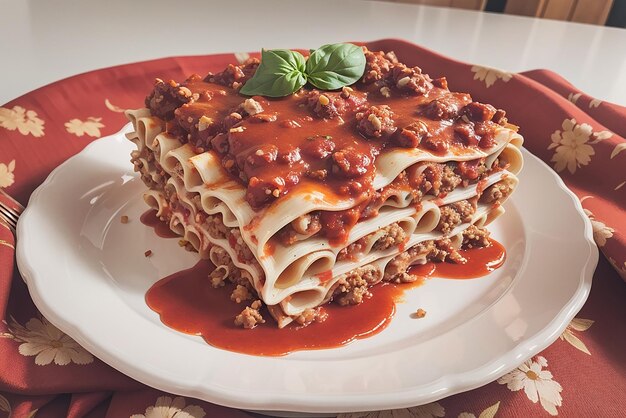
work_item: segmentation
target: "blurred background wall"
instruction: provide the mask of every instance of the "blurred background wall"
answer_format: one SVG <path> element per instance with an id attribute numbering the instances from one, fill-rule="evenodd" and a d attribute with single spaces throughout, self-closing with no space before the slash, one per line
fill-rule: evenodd
<path id="1" fill-rule="evenodd" d="M 461 8 L 536 17 L 618 27 L 626 29 L 626 0 L 384 0 L 386 1 L 408 3 Z"/>

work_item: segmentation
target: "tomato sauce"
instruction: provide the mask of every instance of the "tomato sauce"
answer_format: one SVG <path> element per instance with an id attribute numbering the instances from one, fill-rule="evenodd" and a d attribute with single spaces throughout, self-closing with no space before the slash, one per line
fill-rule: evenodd
<path id="1" fill-rule="evenodd" d="M 429 262 L 423 265 L 412 266 L 409 270 L 410 274 L 426 277 L 435 277 L 451 279 L 471 279 L 485 276 L 503 265 L 506 258 L 506 250 L 500 243 L 494 240 L 490 240 L 490 245 L 484 247 L 465 250 L 460 250 L 459 253 L 467 259 L 467 263 L 463 264 L 459 264 L 443 262 L 439 263 Z"/>
<path id="2" fill-rule="evenodd" d="M 484 276 L 502 265 L 506 256 L 502 245 L 492 240 L 489 247 L 461 251 L 462 255 L 469 261 L 465 264 L 433 263 L 412 267 L 410 272 L 421 278 L 412 283 L 402 284 L 382 283 L 371 288 L 371 296 L 358 305 L 346 306 L 330 303 L 321 308 L 326 312 L 325 321 L 302 327 L 291 324 L 282 329 L 278 328 L 265 308 L 261 312 L 266 322 L 251 329 L 244 329 L 234 325 L 234 319 L 246 305 L 231 302 L 230 295 L 233 289 L 230 285 L 216 289 L 212 287 L 207 276 L 213 267 L 209 261 L 201 261 L 192 268 L 171 275 L 155 283 L 146 293 L 146 301 L 149 307 L 160 315 L 161 321 L 169 327 L 184 333 L 201 336 L 208 344 L 221 349 L 247 354 L 265 356 L 281 356 L 295 351 L 333 348 L 345 345 L 355 340 L 370 337 L 377 334 L 389 325 L 396 311 L 396 303 L 401 302 L 405 290 L 421 285 L 427 277 L 440 277 L 462 279 Z"/>
<path id="3" fill-rule="evenodd" d="M 252 329 L 245 329 L 234 325 L 234 318 L 246 306 L 230 301 L 231 286 L 214 289 L 207 277 L 212 268 L 209 262 L 202 261 L 192 268 L 176 273 L 161 280 L 151 287 L 145 296 L 149 307 L 160 315 L 161 321 L 169 327 L 184 333 L 201 336 L 207 343 L 218 348 L 248 354 L 267 356 L 280 356 L 296 351 L 339 347 L 357 339 L 365 338 L 377 334 L 385 328 L 394 315 L 396 299 L 402 294 L 402 286 L 387 284 L 378 285 L 372 288 L 372 296 L 359 305 L 342 307 L 336 304 L 328 304 L 322 308 L 328 315 L 323 322 L 311 324 L 305 328 L 291 324 L 282 329 L 278 328 L 268 312 L 263 308 L 262 314 L 266 321 Z"/>
<path id="4" fill-rule="evenodd" d="M 147 211 L 141 215 L 140 220 L 143 224 L 149 227 L 153 228 L 154 232 L 160 237 L 165 238 L 179 238 L 181 237 L 172 231 L 167 223 L 159 219 L 157 215 L 157 211 L 153 209 Z"/>
<path id="5" fill-rule="evenodd" d="M 230 65 L 222 72 L 205 76 L 193 75 L 181 83 L 158 80 L 145 102 L 151 114 L 165 120 L 168 133 L 194 146 L 198 153 L 213 150 L 220 158 L 224 171 L 233 179 L 246 187 L 245 199 L 255 211 L 267 207 L 296 188 L 311 183 L 317 189 L 333 190 L 344 198 L 348 197 L 365 204 L 347 211 L 329 211 L 322 214 L 320 235 L 325 236 L 336 246 L 344 243 L 352 227 L 363 218 L 368 202 L 377 196 L 372 184 L 376 174 L 376 158 L 393 148 L 418 148 L 433 155 L 462 155 L 492 147 L 495 130 L 507 122 L 503 112 L 485 104 L 474 102 L 469 94 L 449 91 L 445 78 L 432 79 L 418 67 L 407 67 L 390 55 L 364 50 L 367 63 L 362 79 L 348 88 L 340 91 L 320 91 L 306 86 L 293 94 L 279 98 L 241 95 L 239 90 L 254 74 L 259 64 L 255 59 L 240 65 Z M 460 172 L 470 180 L 476 180 L 478 159 Z"/>

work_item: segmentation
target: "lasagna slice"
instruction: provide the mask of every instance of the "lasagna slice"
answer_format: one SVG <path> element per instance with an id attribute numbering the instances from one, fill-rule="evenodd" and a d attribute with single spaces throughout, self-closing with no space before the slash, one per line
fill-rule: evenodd
<path id="1" fill-rule="evenodd" d="M 261 300 L 280 328 L 294 321 L 304 326 L 318 319 L 321 306 L 330 301 L 344 305 L 359 304 L 368 294 L 368 288 L 384 281 L 403 282 L 415 280 L 407 271 L 410 266 L 430 261 L 464 263 L 458 249 L 488 245 L 486 226 L 504 211 L 501 205 L 515 188 L 522 163 L 520 148 L 523 140 L 501 110 L 472 100 L 469 94 L 449 91 L 445 78 L 432 79 L 418 68 L 400 64 L 394 54 L 364 50 L 367 62 L 364 76 L 354 85 L 335 92 L 305 88 L 280 99 L 243 96 L 237 91 L 254 74 L 259 62 L 254 58 L 241 65 L 229 65 L 224 71 L 204 77 L 193 75 L 183 82 L 157 80 L 142 109 L 126 112 L 135 129 L 126 136 L 137 145 L 131 159 L 146 185 L 145 201 L 170 228 L 184 239 L 184 243 L 217 266 L 208 279 L 220 287 L 226 279 L 236 285 L 231 299 L 250 304 L 235 321 L 248 329 L 263 320 L 260 310 Z"/>

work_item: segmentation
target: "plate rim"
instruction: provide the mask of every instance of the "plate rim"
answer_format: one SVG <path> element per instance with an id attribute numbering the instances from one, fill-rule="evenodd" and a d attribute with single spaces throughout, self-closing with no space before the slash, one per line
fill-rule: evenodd
<path id="1" fill-rule="evenodd" d="M 27 233 L 29 219 L 43 192 L 54 183 L 55 179 L 65 168 L 82 157 L 99 144 L 123 135 L 129 125 L 125 125 L 119 132 L 93 141 L 80 152 L 66 160 L 52 171 L 41 185 L 32 193 L 27 206 L 18 223 L 16 253 L 17 265 L 35 305 L 46 319 L 71 337 L 95 356 L 118 371 L 140 382 L 160 390 L 203 400 L 232 408 L 253 410 L 303 412 L 308 413 L 353 412 L 371 410 L 403 408 L 431 402 L 485 385 L 516 368 L 524 361 L 550 346 L 565 329 L 571 320 L 582 307 L 590 292 L 593 276 L 599 257 L 598 247 L 594 244 L 591 222 L 584 214 L 581 202 L 556 173 L 543 161 L 523 148 L 524 158 L 533 158 L 555 181 L 557 186 L 570 198 L 577 213 L 584 221 L 583 237 L 587 245 L 588 253 L 577 281 L 577 288 L 570 299 L 561 308 L 558 314 L 539 331 L 500 356 L 467 372 L 443 376 L 429 383 L 424 387 L 413 387 L 394 392 L 392 398 L 388 393 L 376 394 L 323 397 L 319 394 L 306 399 L 295 399 L 288 393 L 274 394 L 270 397 L 262 393 L 256 394 L 247 392 L 244 396 L 218 387 L 211 390 L 190 385 L 185 386 L 178 382 L 159 380 L 157 375 L 135 366 L 124 362 L 101 347 L 92 344 L 88 335 L 84 335 L 79 327 L 52 308 L 37 290 L 36 282 L 41 279 L 42 272 L 38 272 L 27 255 L 27 248 L 32 235 Z M 492 305 L 485 312 L 492 310 Z"/>

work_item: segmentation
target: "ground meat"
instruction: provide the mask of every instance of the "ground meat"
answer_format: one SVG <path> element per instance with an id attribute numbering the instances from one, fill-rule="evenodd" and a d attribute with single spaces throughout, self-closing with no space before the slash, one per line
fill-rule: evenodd
<path id="1" fill-rule="evenodd" d="M 328 174 L 328 170 L 324 169 L 319 169 L 321 170 L 316 170 L 307 172 L 306 175 L 308 177 L 319 181 L 323 181 L 327 178 Z"/>
<path id="2" fill-rule="evenodd" d="M 253 329 L 257 324 L 265 322 L 259 310 L 262 306 L 262 302 L 260 300 L 256 300 L 249 306 L 245 308 L 240 314 L 236 316 L 234 322 L 236 326 L 240 326 L 247 329 Z"/>
<path id="3" fill-rule="evenodd" d="M 257 262 L 252 252 L 249 247 L 244 241 L 241 232 L 238 228 L 230 228 L 230 235 L 228 239 L 231 246 L 235 251 L 240 262 Z"/>
<path id="4" fill-rule="evenodd" d="M 359 255 L 363 252 L 366 242 L 366 237 L 365 237 L 358 240 L 339 251 L 337 258 L 338 261 L 348 260 L 352 260 L 352 261 L 356 260 Z"/>
<path id="5" fill-rule="evenodd" d="M 370 171 L 370 168 L 373 164 L 373 159 L 370 155 L 360 152 L 353 147 L 347 147 L 337 151 L 332 154 L 333 165 L 332 166 L 332 173 L 345 178 L 355 178 L 361 176 Z"/>
<path id="6" fill-rule="evenodd" d="M 377 52 L 370 51 L 365 47 L 363 47 L 366 60 L 366 64 L 364 74 L 361 80 L 364 84 L 369 84 L 384 79 L 394 65 L 398 63 L 398 60 L 394 52 L 383 53 L 382 51 L 375 51 Z"/>
<path id="7" fill-rule="evenodd" d="M 437 163 L 427 163 L 426 167 L 416 179 L 414 174 L 412 168 L 409 168 L 409 175 L 411 180 L 411 184 L 416 186 L 423 194 L 429 194 L 434 196 L 438 196 L 442 183 L 443 169 L 444 165 Z"/>
<path id="8" fill-rule="evenodd" d="M 471 102 L 464 107 L 461 114 L 467 116 L 469 120 L 479 122 L 491 121 L 496 113 L 496 109 L 490 105 L 477 102 Z"/>
<path id="9" fill-rule="evenodd" d="M 368 202 L 364 209 L 360 213 L 360 217 L 356 221 L 358 222 L 378 215 L 379 209 L 394 195 L 402 190 L 409 191 L 412 200 L 417 203 L 423 194 L 410 183 L 406 172 L 401 172 L 392 183 L 376 191 Z M 336 227 L 336 222 L 332 225 L 322 222 L 321 217 L 322 213 L 331 214 L 346 213 L 351 211 L 341 211 L 337 212 L 314 212 L 309 214 L 312 218 L 305 235 L 311 236 L 322 233 L 328 236 L 328 230 Z M 286 246 L 291 245 L 297 241 L 300 233 L 296 232 L 294 222 L 298 222 L 297 218 L 296 220 L 282 228 L 276 235 L 280 243 Z M 353 215 L 358 215 L 359 212 L 348 214 L 346 222 L 351 225 L 353 220 Z M 359 249 L 353 248 L 350 254 L 360 253 Z M 327 217 L 326 222 L 330 221 Z"/>
<path id="10" fill-rule="evenodd" d="M 482 176 L 487 170 L 485 163 L 485 158 L 481 158 L 473 160 L 458 162 L 456 166 L 455 171 L 457 173 L 465 180 L 475 180 Z M 494 163 L 494 167 L 498 165 Z"/>
<path id="11" fill-rule="evenodd" d="M 383 228 L 385 234 L 375 242 L 372 248 L 373 251 L 380 251 L 385 250 L 391 247 L 399 245 L 405 241 L 408 238 L 404 229 L 400 227 L 398 223 L 395 223 L 390 225 Z"/>
<path id="12" fill-rule="evenodd" d="M 438 195 L 442 193 L 446 194 L 455 189 L 462 181 L 461 176 L 455 172 L 455 165 L 448 163 L 443 168 L 441 179 L 441 186 Z"/>
<path id="13" fill-rule="evenodd" d="M 316 308 L 308 308 L 304 310 L 301 314 L 293 318 L 295 322 L 302 326 L 306 326 L 314 322 L 322 322 L 326 319 L 328 315 L 322 308 L 318 307 Z"/>
<path id="14" fill-rule="evenodd" d="M 335 149 L 336 145 L 332 140 L 332 137 L 328 136 L 314 136 L 307 138 L 307 142 L 305 142 L 301 147 L 301 152 L 306 155 L 312 157 L 316 158 L 321 160 L 330 157 Z"/>
<path id="15" fill-rule="evenodd" d="M 413 281 L 417 278 L 408 274 L 406 271 L 411 264 L 420 254 L 413 254 L 410 250 L 399 254 L 390 261 L 387 265 L 384 273 L 383 280 L 385 281 L 397 283 L 404 283 Z"/>
<path id="16" fill-rule="evenodd" d="M 439 219 L 439 223 L 435 229 L 444 233 L 445 234 L 449 234 L 456 227 L 461 224 L 461 215 L 453 208 L 449 206 L 443 206 L 441 209 L 441 218 Z"/>
<path id="17" fill-rule="evenodd" d="M 219 84 L 237 89 L 243 85 L 249 79 L 253 76 L 260 62 L 260 60 L 256 58 L 251 58 L 242 64 L 238 65 L 229 64 L 224 71 L 216 74 L 210 73 L 205 77 L 205 81 L 213 82 Z"/>
<path id="18" fill-rule="evenodd" d="M 477 206 L 468 200 L 461 201 L 449 204 L 440 208 L 441 212 L 441 217 L 438 225 L 437 225 L 436 230 L 440 231 L 445 234 L 449 234 L 458 225 L 471 221 L 472 216 Z"/>
<path id="19" fill-rule="evenodd" d="M 407 126 L 400 131 L 395 137 L 396 142 L 401 146 L 409 148 L 415 148 L 419 146 L 422 139 L 426 137 L 428 133 L 428 129 L 426 124 L 421 121 L 416 121 Z"/>
<path id="20" fill-rule="evenodd" d="M 446 164 L 434 163 L 426 163 L 426 168 L 417 175 L 416 170 L 421 166 L 408 167 L 407 172 L 411 186 L 419 190 L 422 195 L 428 194 L 432 196 L 443 197 L 455 189 L 460 185 L 466 186 L 471 182 L 463 177 L 469 173 L 473 181 L 487 172 L 484 163 L 484 158 L 479 160 L 475 160 L 476 164 L 467 169 L 467 163 L 462 162 L 458 163 L 451 162 Z M 459 169 L 461 166 L 465 171 Z"/>
<path id="21" fill-rule="evenodd" d="M 426 149 L 431 151 L 436 154 L 441 155 L 445 154 L 449 148 L 449 144 L 448 140 L 440 135 L 434 135 L 432 136 L 427 136 L 422 140 L 421 145 Z"/>
<path id="22" fill-rule="evenodd" d="M 412 282 L 418 278 L 407 273 L 407 269 L 418 259 L 424 259 L 427 261 L 442 262 L 465 263 L 466 261 L 453 246 L 451 241 L 447 238 L 443 238 L 438 240 L 431 240 L 422 242 L 399 254 L 388 263 L 384 272 L 383 280 L 396 283 Z"/>
<path id="23" fill-rule="evenodd" d="M 457 102 L 448 97 L 433 100 L 423 107 L 422 113 L 426 116 L 434 120 L 450 120 L 455 119 L 458 115 L 459 111 L 459 107 Z"/>
<path id="24" fill-rule="evenodd" d="M 463 242 L 461 246 L 464 249 L 478 248 L 485 247 L 489 245 L 489 238 L 490 234 L 487 229 L 478 227 L 474 225 L 472 225 L 463 232 Z"/>
<path id="25" fill-rule="evenodd" d="M 252 294 L 248 288 L 248 287 L 240 285 L 236 285 L 236 287 L 231 294 L 230 299 L 236 303 L 240 303 L 246 300 L 248 300 L 252 299 Z"/>
<path id="26" fill-rule="evenodd" d="M 438 77 L 440 78 L 433 79 L 432 82 L 434 86 L 442 88 L 449 91 L 447 79 L 446 77 Z"/>
<path id="27" fill-rule="evenodd" d="M 478 148 L 493 144 L 494 133 L 506 119 L 504 113 L 488 105 L 472 101 L 470 95 L 448 91 L 445 77 L 433 80 L 418 67 L 401 64 L 393 53 L 373 52 L 364 47 L 365 71 L 360 81 L 336 91 L 323 91 L 307 86 L 284 98 L 242 97 L 238 90 L 257 70 L 260 60 L 254 59 L 240 65 L 230 65 L 221 72 L 209 75 L 202 80 L 196 75 L 181 83 L 158 81 L 147 101 L 156 122 L 160 119 L 167 134 L 193 146 L 196 154 L 211 151 L 220 160 L 230 179 L 240 182 L 246 189 L 245 200 L 256 210 L 271 205 L 303 182 L 313 185 L 322 183 L 343 195 L 359 200 L 374 196 L 374 160 L 391 147 L 417 147 L 439 155 L 463 143 L 470 144 L 478 141 Z M 439 185 L 430 183 L 431 193 L 437 196 L 457 186 L 458 181 L 448 169 Z M 347 236 L 352 223 L 344 227 L 335 222 L 343 231 L 336 232 L 324 227 L 318 232 L 320 236 Z M 148 184 L 163 182 L 158 170 L 151 178 L 144 177 Z M 356 220 L 362 219 L 363 215 L 357 213 Z M 288 232 L 287 237 L 292 241 L 293 235 Z"/>
<path id="28" fill-rule="evenodd" d="M 379 270 L 371 264 L 360 267 L 344 275 L 337 282 L 332 290 L 332 301 L 343 306 L 360 304 L 365 298 L 370 297 L 369 287 L 376 284 L 381 280 L 397 283 L 403 283 L 415 281 L 417 277 L 407 273 L 407 269 L 418 259 L 437 262 L 449 262 L 462 264 L 468 262 L 453 245 L 451 240 L 447 238 L 442 238 L 437 240 L 424 241 L 399 254 L 388 263 L 382 276 Z M 469 248 L 482 247 L 488 245 L 489 231 L 472 225 L 464 231 L 462 248 Z M 301 325 L 307 325 L 314 321 L 320 321 L 320 309 L 306 309 L 301 315 L 292 318 Z M 470 202 L 460 204 L 460 207 L 472 206 Z"/>
<path id="29" fill-rule="evenodd" d="M 246 194 L 246 201 L 254 208 L 259 208 L 268 202 L 273 201 L 280 197 L 284 192 L 286 185 L 285 179 L 279 176 L 274 177 L 266 180 L 255 177 L 251 177 L 248 182 L 248 186 Z"/>
<path id="30" fill-rule="evenodd" d="M 151 189 L 162 190 L 164 186 L 167 179 L 165 178 L 159 178 L 160 182 L 158 184 L 152 177 L 152 169 L 141 161 L 138 151 L 136 154 L 131 156 L 131 162 L 133 163 L 135 172 L 139 172 L 143 182 L 147 187 Z"/>
<path id="31" fill-rule="evenodd" d="M 514 188 L 514 182 L 510 179 L 503 179 L 503 180 L 488 187 L 483 193 L 480 198 L 480 201 L 486 203 L 494 203 L 503 201 L 507 197 L 511 194 Z"/>
<path id="32" fill-rule="evenodd" d="M 282 228 L 276 235 L 277 240 L 284 246 L 290 246 L 298 241 L 298 235 L 290 224 Z"/>
<path id="33" fill-rule="evenodd" d="M 366 60 L 366 65 L 364 74 L 361 80 L 364 84 L 374 84 L 378 87 L 381 94 L 385 97 L 390 97 L 391 93 L 389 86 L 402 92 L 412 94 L 423 94 L 432 89 L 433 85 L 429 76 L 423 73 L 419 67 L 410 67 L 398 62 L 397 58 L 393 52 L 385 54 L 382 52 L 372 52 L 364 48 Z"/>
<path id="34" fill-rule="evenodd" d="M 208 276 L 210 281 L 213 288 L 217 288 L 222 287 L 225 285 L 225 281 L 226 277 L 224 275 L 224 271 L 223 269 L 215 268 Z"/>
<path id="35" fill-rule="evenodd" d="M 232 261 L 227 251 L 220 247 L 215 247 L 215 250 L 213 251 L 214 257 L 214 265 L 219 266 L 223 265 L 229 267 L 232 263 Z"/>
<path id="36" fill-rule="evenodd" d="M 450 240 L 446 238 L 442 238 L 438 240 L 431 240 L 422 242 L 399 254 L 388 263 L 384 273 L 383 280 L 398 283 L 411 282 L 416 280 L 416 277 L 409 274 L 405 271 L 418 259 L 425 259 L 428 261 L 435 261 L 439 262 L 448 261 L 459 260 L 460 255 L 453 247 Z"/>
<path id="37" fill-rule="evenodd" d="M 172 80 L 166 82 L 157 78 L 155 82 L 153 91 L 145 98 L 145 105 L 150 109 L 151 114 L 165 120 L 171 120 L 174 116 L 174 110 L 191 100 L 191 92 L 180 84 Z"/>
<path id="38" fill-rule="evenodd" d="M 501 109 L 497 109 L 492 119 L 493 122 L 502 126 L 506 126 L 508 122 L 505 111 Z"/>
<path id="39" fill-rule="evenodd" d="M 356 113 L 357 126 L 357 130 L 364 136 L 368 138 L 386 138 L 392 135 L 396 131 L 397 127 L 395 126 L 394 115 L 388 105 L 381 105 L 379 106 L 371 106 L 367 111 Z"/>
<path id="40" fill-rule="evenodd" d="M 371 265 L 367 265 L 358 268 L 346 274 L 338 280 L 333 293 L 333 301 L 343 306 L 349 305 L 353 305 L 361 303 L 365 297 L 370 297 L 368 287 L 380 281 L 381 276 L 379 270 Z"/>
<path id="41" fill-rule="evenodd" d="M 144 148 L 141 152 L 135 151 L 131 154 L 131 161 L 134 166 L 134 171 L 139 172 L 144 183 L 150 188 L 160 190 L 164 190 L 166 182 L 171 176 L 167 173 L 166 173 L 155 159 L 154 153 L 147 148 Z M 142 160 L 146 160 L 147 164 L 142 161 Z"/>
<path id="42" fill-rule="evenodd" d="M 325 119 L 332 119 L 344 115 L 348 108 L 348 102 L 340 93 L 334 92 L 321 92 L 317 90 L 311 90 L 306 97 L 306 105 L 317 117 Z"/>
<path id="43" fill-rule="evenodd" d="M 435 247 L 428 255 L 427 257 L 427 261 L 444 262 L 444 261 L 453 263 L 462 264 L 466 263 L 467 261 L 458 251 L 452 244 L 451 239 L 444 238 L 434 241 Z"/>
<path id="44" fill-rule="evenodd" d="M 239 268 L 235 266 L 227 251 L 220 247 L 216 246 L 212 251 L 216 266 L 223 266 L 227 269 L 229 273 L 226 278 L 232 283 L 239 285 L 244 286 L 251 290 L 252 290 L 252 286 L 246 277 L 243 277 Z M 256 259 L 253 264 L 258 266 Z"/>
<path id="45" fill-rule="evenodd" d="M 424 94 L 433 88 L 430 78 L 428 75 L 422 73 L 421 67 L 408 67 L 403 64 L 395 64 L 389 75 L 390 83 L 401 91 L 419 95 Z"/>
<path id="46" fill-rule="evenodd" d="M 478 145 L 481 139 L 480 135 L 475 132 L 475 125 L 471 123 L 458 123 L 454 128 L 455 136 L 459 142 L 466 146 L 474 146 Z"/>
<path id="47" fill-rule="evenodd" d="M 255 150 L 248 155 L 245 159 L 244 166 L 244 173 L 248 176 L 253 174 L 253 170 L 259 167 L 265 166 L 272 163 L 276 161 L 278 157 L 278 146 L 271 144 L 265 144 L 260 146 Z"/>
<path id="48" fill-rule="evenodd" d="M 369 234 L 344 248 L 338 253 L 338 260 L 353 260 L 359 257 L 369 241 L 371 240 L 373 235 L 378 234 L 381 230 L 384 231 L 384 235 L 377 239 L 372 247 L 372 251 L 380 251 L 402 244 L 407 239 L 406 232 L 400 227 L 398 223 L 394 223 Z"/>
<path id="49" fill-rule="evenodd" d="M 231 229 L 224 225 L 221 214 L 217 214 L 219 215 L 206 216 L 202 225 L 208 232 L 211 237 L 218 239 L 225 239 L 228 235 L 230 230 Z"/>
<path id="50" fill-rule="evenodd" d="M 423 318 L 426 316 L 426 312 L 424 309 L 420 308 L 418 308 L 414 314 L 414 318 L 419 319 Z"/>
<path id="51" fill-rule="evenodd" d="M 468 200 L 464 200 L 450 204 L 449 206 L 453 207 L 456 212 L 460 215 L 462 223 L 466 223 L 472 221 L 472 216 L 475 212 L 477 199 L 473 198 Z"/>

